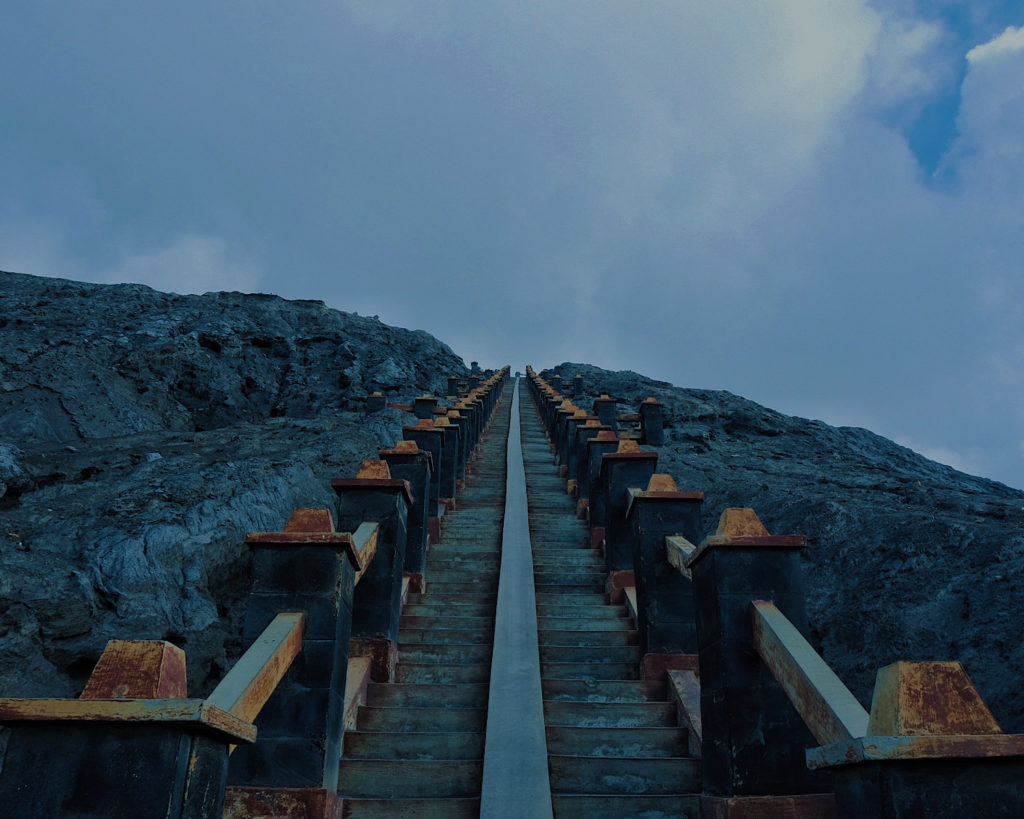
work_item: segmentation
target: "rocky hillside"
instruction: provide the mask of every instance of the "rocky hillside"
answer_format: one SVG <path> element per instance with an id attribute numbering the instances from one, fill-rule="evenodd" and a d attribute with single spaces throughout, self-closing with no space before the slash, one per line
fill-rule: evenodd
<path id="1" fill-rule="evenodd" d="M 0 694 L 7 696 L 75 696 L 109 637 L 166 638 L 187 649 L 192 693 L 202 695 L 221 677 L 236 646 L 249 574 L 244 533 L 280 530 L 294 507 L 332 504 L 329 478 L 353 475 L 360 461 L 400 436 L 400 426 L 416 419 L 394 409 L 366 417 L 362 399 L 375 389 L 400 403 L 426 391 L 444 394 L 447 374 L 465 374 L 464 362 L 433 337 L 331 309 L 321 303 L 231 292 L 179 297 L 136 285 L 95 285 L 0 272 L 0 657 Z"/>
<path id="2" fill-rule="evenodd" d="M 565 363 L 541 375 L 559 374 L 567 380 L 582 373 L 589 398 L 575 402 L 589 410 L 594 397 L 604 391 L 622 400 L 619 413 L 636 412 L 639 402 L 652 395 L 665 403 L 666 443 L 659 450 L 659 471 L 672 473 L 681 489 L 705 491 L 705 526 L 710 534 L 724 507 L 753 506 L 771 533 L 808 535 L 804 560 L 813 642 L 865 706 L 869 707 L 876 668 L 896 660 L 961 660 L 1005 731 L 1024 732 L 1024 648 L 1019 638 L 1024 616 L 1020 611 L 1024 579 L 1024 492 L 938 464 L 869 431 L 784 415 L 728 392 L 679 388 L 629 372 L 611 372 L 581 364 Z"/>

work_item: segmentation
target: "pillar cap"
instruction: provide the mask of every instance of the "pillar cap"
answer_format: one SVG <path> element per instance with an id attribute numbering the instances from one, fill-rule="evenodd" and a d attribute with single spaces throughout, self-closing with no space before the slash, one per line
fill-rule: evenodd
<path id="1" fill-rule="evenodd" d="M 717 548 L 799 550 L 806 546 L 807 538 L 802 535 L 771 536 L 751 508 L 728 508 L 722 513 L 716 534 L 705 539 L 687 563 L 687 568 L 691 568 L 707 554 Z"/>

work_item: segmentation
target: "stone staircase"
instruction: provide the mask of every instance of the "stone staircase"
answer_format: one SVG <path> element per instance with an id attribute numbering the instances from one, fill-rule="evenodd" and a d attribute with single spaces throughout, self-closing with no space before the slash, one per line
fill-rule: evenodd
<path id="1" fill-rule="evenodd" d="M 639 679 L 641 660 L 634 623 L 625 606 L 607 602 L 603 557 L 589 546 L 589 530 L 575 515 L 528 392 L 520 390 L 520 408 L 534 566 L 544 714 L 553 810 L 555 817 L 699 816 L 700 762 L 687 756 L 687 732 L 680 726 L 664 682 Z M 505 450 L 512 390 L 507 392 L 480 447 L 456 509 L 445 516 L 442 542 L 430 549 L 426 593 L 409 595 L 401 623 L 396 681 L 370 684 L 354 730 L 346 732 L 338 791 L 343 797 L 346 817 L 467 817 L 479 814 L 495 606 L 500 560 L 505 474 Z"/>
<path id="2" fill-rule="evenodd" d="M 528 397 L 522 396 L 522 430 L 537 599 L 542 682 L 553 806 L 555 817 L 700 816 L 700 762 L 687 755 L 687 729 L 678 726 L 675 704 L 669 701 L 665 682 L 639 679 L 640 656 L 634 624 L 625 606 L 607 602 L 603 556 L 589 546 L 589 529 L 574 515 L 574 504 L 557 473 L 543 429 Z"/>
<path id="3" fill-rule="evenodd" d="M 366 705 L 359 709 L 356 730 L 346 732 L 338 790 L 343 797 L 346 817 L 469 817 L 478 815 L 479 809 L 496 594 L 498 581 L 505 486 L 505 449 L 511 404 L 507 395 L 495 411 L 492 423 L 471 464 L 464 491 L 459 495 L 458 508 L 444 516 L 442 542 L 432 547 L 428 557 L 426 592 L 409 595 L 400 624 L 398 664 L 394 683 L 370 683 Z"/>

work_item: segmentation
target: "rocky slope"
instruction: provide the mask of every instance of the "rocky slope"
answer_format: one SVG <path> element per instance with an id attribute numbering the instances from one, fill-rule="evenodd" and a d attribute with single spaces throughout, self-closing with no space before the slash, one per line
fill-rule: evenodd
<path id="1" fill-rule="evenodd" d="M 727 392 L 679 388 L 629 372 L 611 372 L 568 362 L 541 374 L 583 375 L 588 398 L 575 402 L 588 410 L 597 394 L 604 391 L 622 400 L 619 413 L 635 412 L 641 400 L 652 395 L 665 403 L 666 443 L 659 450 L 659 470 L 672 474 L 682 489 L 705 491 L 705 526 L 710 534 L 725 506 L 752 506 L 772 534 L 807 534 L 809 543 L 803 554 L 813 642 L 862 703 L 869 708 L 876 668 L 897 660 L 961 660 L 1005 731 L 1024 732 L 1024 651 L 1019 636 L 1024 617 L 1020 607 L 1024 586 L 1024 492 L 943 466 L 864 429 L 841 427 L 784 415 Z"/>
<path id="2" fill-rule="evenodd" d="M 365 416 L 362 399 L 377 388 L 397 403 L 427 391 L 444 394 L 447 375 L 467 372 L 461 358 L 428 334 L 389 327 L 376 320 L 332 310 L 321 303 L 233 293 L 177 297 L 135 285 L 104 286 L 0 272 L 0 657 L 0 696 L 75 696 L 108 638 L 165 638 L 187 649 L 191 692 L 199 696 L 212 688 L 236 653 L 248 577 L 246 531 L 279 531 L 294 507 L 332 505 L 329 478 L 353 475 L 360 461 L 400 436 L 400 426 L 416 419 L 395 409 Z"/>

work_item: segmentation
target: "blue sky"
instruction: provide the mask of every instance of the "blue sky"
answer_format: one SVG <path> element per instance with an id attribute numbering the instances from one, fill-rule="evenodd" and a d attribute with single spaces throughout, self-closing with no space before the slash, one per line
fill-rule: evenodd
<path id="1" fill-rule="evenodd" d="M 725 388 L 785 412 L 867 427 L 965 470 L 1024 487 L 1024 16 L 1019 2 L 730 0 L 715 3 L 323 1 L 233 4 L 182 2 L 160 7 L 130 2 L 8 3 L 0 40 L 0 269 L 94 281 L 139 281 L 177 293 L 236 288 L 313 299 L 437 334 L 468 359 L 539 367 L 573 359 L 632 369 L 685 386 Z"/>

